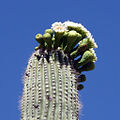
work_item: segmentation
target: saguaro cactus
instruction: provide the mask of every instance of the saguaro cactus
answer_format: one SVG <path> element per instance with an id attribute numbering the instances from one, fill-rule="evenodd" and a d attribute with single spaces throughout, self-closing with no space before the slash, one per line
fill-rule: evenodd
<path id="1" fill-rule="evenodd" d="M 39 46 L 35 48 L 35 51 L 30 58 L 28 64 L 24 77 L 24 86 L 23 93 L 21 101 L 21 120 L 78 120 L 78 113 L 81 106 L 78 100 L 78 90 L 81 90 L 84 86 L 80 83 L 85 81 L 86 79 L 85 75 L 82 74 L 82 71 L 88 71 L 94 69 L 94 63 L 97 59 L 93 48 L 98 48 L 91 34 L 85 27 L 80 24 L 68 21 L 63 23 L 59 22 L 55 22 L 52 26 L 51 29 L 47 29 L 43 35 L 39 34 L 36 35 L 35 38 L 39 44 Z M 79 58 L 75 58 L 79 56 Z"/>

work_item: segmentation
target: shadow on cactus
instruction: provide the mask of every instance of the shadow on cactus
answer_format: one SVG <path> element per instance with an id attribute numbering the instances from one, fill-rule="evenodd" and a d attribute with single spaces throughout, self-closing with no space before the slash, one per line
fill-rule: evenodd
<path id="1" fill-rule="evenodd" d="M 74 22 L 67 21 L 63 23 L 59 22 L 53 23 L 51 28 L 45 30 L 44 34 L 38 34 L 34 37 L 39 44 L 39 46 L 35 48 L 35 51 L 30 58 L 28 64 L 24 77 L 24 86 L 23 93 L 21 101 L 21 120 L 79 120 L 78 115 L 80 108 L 81 110 L 81 105 L 78 100 L 78 90 L 85 88 L 81 83 L 87 80 L 84 74 L 81 73 L 84 71 L 89 71 L 95 68 L 94 62 L 96 62 L 97 58 L 93 48 L 98 48 L 90 32 L 82 25 Z"/>

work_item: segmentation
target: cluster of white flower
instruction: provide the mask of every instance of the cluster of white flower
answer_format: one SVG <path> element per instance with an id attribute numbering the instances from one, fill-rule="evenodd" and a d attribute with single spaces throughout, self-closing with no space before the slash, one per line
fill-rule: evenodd
<path id="1" fill-rule="evenodd" d="M 53 22 L 51 29 L 56 32 L 63 32 L 68 31 L 67 26 L 60 22 L 55 22 L 54 24 Z"/>
<path id="2" fill-rule="evenodd" d="M 63 24 L 67 26 L 78 27 L 83 27 L 81 24 L 72 22 L 70 21 L 65 21 Z"/>
<path id="3" fill-rule="evenodd" d="M 74 27 L 80 27 L 82 31 L 83 30 L 85 32 L 86 32 L 87 39 L 88 37 L 90 41 L 94 44 L 94 48 L 97 48 L 98 47 L 97 44 L 96 44 L 94 39 L 91 34 L 83 25 L 79 23 L 75 23 L 70 21 L 67 21 L 63 23 L 64 25 Z"/>
<path id="4" fill-rule="evenodd" d="M 98 47 L 97 44 L 96 44 L 94 39 L 91 34 L 83 25 L 79 23 L 75 23 L 70 21 L 65 21 L 64 23 L 58 22 L 53 23 L 51 28 L 56 32 L 61 32 L 68 31 L 68 27 L 71 27 L 69 26 L 74 27 L 80 27 L 82 31 L 83 30 L 86 34 L 87 38 L 89 38 L 89 39 L 93 44 L 95 49 L 96 48 Z"/>

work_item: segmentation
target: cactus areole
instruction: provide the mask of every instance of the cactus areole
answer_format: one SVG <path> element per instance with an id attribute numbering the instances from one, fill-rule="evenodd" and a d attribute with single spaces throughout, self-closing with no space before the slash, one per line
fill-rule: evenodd
<path id="1" fill-rule="evenodd" d="M 63 22 L 65 23 L 57 22 L 53 23 L 51 28 L 45 30 L 44 34 L 38 34 L 34 37 L 39 44 L 39 46 L 35 48 L 35 51 L 30 58 L 28 62 L 27 68 L 24 77 L 24 85 L 23 92 L 21 100 L 21 120 L 79 120 L 78 115 L 81 105 L 78 100 L 78 90 L 84 89 L 83 88 L 82 82 L 86 81 L 86 77 L 81 73 L 84 71 L 89 71 L 95 68 L 94 64 L 97 59 L 96 55 L 93 49 L 98 47 L 94 40 L 91 34 L 83 25 L 69 21 Z"/>

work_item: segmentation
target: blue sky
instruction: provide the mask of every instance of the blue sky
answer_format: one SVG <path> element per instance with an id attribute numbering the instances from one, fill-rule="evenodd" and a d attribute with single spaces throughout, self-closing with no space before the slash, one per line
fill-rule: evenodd
<path id="1" fill-rule="evenodd" d="M 22 87 L 23 89 L 22 81 L 22 77 L 26 67 L 28 59 L 34 50 L 34 47 L 38 45 L 34 38 L 37 32 L 43 33 L 45 29 L 50 27 L 53 22 L 59 21 L 63 22 L 69 20 L 76 22 L 82 23 L 87 29 L 91 31 L 99 47 L 96 50 L 98 60 L 96 63 L 96 68 L 94 71 L 86 72 L 87 80 L 84 84 L 85 88 L 79 92 L 80 96 L 83 106 L 82 112 L 80 116 L 81 120 L 120 120 L 120 77 L 119 79 L 120 71 L 120 53 L 119 55 L 120 47 L 120 41 L 118 36 L 120 33 L 120 6 L 119 8 L 120 2 L 119 0 L 64 0 L 18 0 L 1 0 L 0 3 L 0 54 L 1 57 L 0 62 L 0 72 L 1 76 L 0 83 L 0 114 L 1 120 L 20 120 L 20 112 L 18 108 L 19 105 L 18 102 L 22 93 Z"/>

